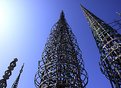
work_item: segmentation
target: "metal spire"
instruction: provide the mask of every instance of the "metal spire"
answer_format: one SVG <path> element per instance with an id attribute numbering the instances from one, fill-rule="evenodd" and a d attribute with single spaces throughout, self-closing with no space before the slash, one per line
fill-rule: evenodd
<path id="1" fill-rule="evenodd" d="M 64 14 L 64 13 L 62 10 L 60 17 L 60 18 L 57 22 L 52 28 L 52 30 L 49 36 L 47 43 L 45 44 L 45 48 L 42 54 L 42 59 L 43 60 L 39 61 L 38 71 L 36 75 L 35 76 L 35 86 L 38 88 L 85 88 L 88 82 L 88 78 L 87 73 L 84 67 L 84 63 L 82 57 L 81 51 L 77 43 L 77 41 L 74 35 L 71 30 L 71 29 L 67 23 Z"/>
<path id="2" fill-rule="evenodd" d="M 20 71 L 18 76 L 14 83 L 13 84 L 11 88 L 17 88 L 18 86 L 19 81 L 21 74 L 23 71 L 24 64 L 23 64 Z"/>
<path id="3" fill-rule="evenodd" d="M 109 79 L 112 86 L 112 88 L 121 88 L 121 35 L 115 30 L 110 26 L 107 24 L 102 20 L 96 16 L 88 10 L 83 6 L 81 5 L 82 10 L 83 10 L 86 17 L 89 23 L 90 27 L 92 30 L 93 35 L 95 40 L 96 40 L 97 47 L 99 48 L 100 56 L 100 67 L 103 74 Z"/>
<path id="4" fill-rule="evenodd" d="M 7 86 L 7 81 L 12 74 L 12 70 L 13 72 L 15 65 L 16 67 L 16 63 L 18 60 L 16 57 L 10 64 L 8 68 L 8 70 L 6 70 L 3 76 L 3 79 L 0 80 L 0 88 L 6 88 Z"/>
<path id="5" fill-rule="evenodd" d="M 65 15 L 63 11 L 63 9 L 60 16 L 60 20 L 65 20 Z"/>

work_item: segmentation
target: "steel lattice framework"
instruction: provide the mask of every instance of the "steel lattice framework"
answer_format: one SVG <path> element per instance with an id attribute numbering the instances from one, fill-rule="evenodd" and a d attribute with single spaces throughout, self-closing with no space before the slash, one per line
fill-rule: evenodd
<path id="1" fill-rule="evenodd" d="M 93 35 L 95 40 L 96 40 L 97 47 L 99 48 L 100 56 L 101 54 L 100 61 L 100 67 L 103 74 L 110 80 L 112 87 L 113 88 L 121 88 L 121 35 L 115 30 L 110 26 L 103 21 L 99 18 L 95 16 L 95 15 L 85 8 L 86 7 L 81 6 L 88 21 L 92 30 Z"/>
<path id="2" fill-rule="evenodd" d="M 12 72 L 16 65 L 16 63 L 18 60 L 16 57 L 10 64 L 8 68 L 8 70 L 6 70 L 3 76 L 3 79 L 0 80 L 0 88 L 6 88 L 7 86 L 7 81 L 12 74 Z"/>
<path id="3" fill-rule="evenodd" d="M 20 78 L 21 74 L 23 71 L 24 64 L 23 64 L 20 71 L 18 76 L 13 84 L 11 88 L 17 88 L 18 86 L 18 85 Z"/>
<path id="4" fill-rule="evenodd" d="M 42 61 L 39 61 L 38 71 L 36 75 L 35 76 L 35 86 L 38 88 L 85 88 L 86 85 L 88 81 L 87 73 L 84 68 L 84 64 L 81 53 L 81 50 L 80 50 L 74 35 L 71 30 L 71 29 L 67 23 L 65 19 L 63 11 L 62 12 L 59 20 L 52 28 L 52 30 L 45 46 L 45 48 L 42 54 Z"/>

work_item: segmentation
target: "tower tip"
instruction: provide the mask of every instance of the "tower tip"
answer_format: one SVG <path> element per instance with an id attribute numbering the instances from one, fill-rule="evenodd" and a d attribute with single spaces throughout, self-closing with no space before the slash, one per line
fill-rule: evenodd
<path id="1" fill-rule="evenodd" d="M 21 68 L 20 73 L 24 72 L 23 71 L 24 65 L 24 62 Z"/>
<path id="2" fill-rule="evenodd" d="M 64 14 L 64 11 L 62 9 L 61 14 Z"/>
<path id="3" fill-rule="evenodd" d="M 60 16 L 60 18 L 64 18 L 65 17 L 64 12 L 62 9 Z"/>
<path id="4" fill-rule="evenodd" d="M 82 9 L 82 10 L 86 9 L 81 3 L 80 5 Z"/>
<path id="5" fill-rule="evenodd" d="M 23 62 L 22 69 L 24 67 L 24 63 Z"/>
<path id="6" fill-rule="evenodd" d="M 18 61 L 18 59 L 16 58 L 14 58 L 14 61 Z"/>
<path id="7" fill-rule="evenodd" d="M 84 7 L 82 6 L 84 5 L 80 4 L 81 7 Z"/>

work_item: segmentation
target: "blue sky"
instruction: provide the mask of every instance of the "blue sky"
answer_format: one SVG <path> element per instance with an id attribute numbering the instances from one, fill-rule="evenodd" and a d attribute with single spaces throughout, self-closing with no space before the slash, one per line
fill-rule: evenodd
<path id="1" fill-rule="evenodd" d="M 38 60 L 42 59 L 41 58 L 41 55 L 48 37 L 51 29 L 54 24 L 58 21 L 60 14 L 61 11 L 63 10 L 65 14 L 66 19 L 77 39 L 81 50 L 82 50 L 82 53 L 85 64 L 85 69 L 87 70 L 89 78 L 89 82 L 87 86 L 87 88 L 111 88 L 109 82 L 105 77 L 100 71 L 98 63 L 100 59 L 100 56 L 94 39 L 86 19 L 80 7 L 80 4 L 82 4 L 88 9 L 103 20 L 108 23 L 112 22 L 115 19 L 119 19 L 118 15 L 114 12 L 121 12 L 121 1 L 119 0 L 8 0 L 0 0 L 0 79 L 1 79 L 10 62 L 16 57 L 18 58 L 17 66 L 16 67 L 12 73 L 12 75 L 8 81 L 8 87 L 6 88 L 10 88 L 12 84 L 16 78 L 19 72 L 20 68 L 23 63 L 25 63 L 24 71 L 23 72 L 19 83 L 19 87 L 17 88 L 35 88 L 34 83 L 34 77 L 38 67 Z"/>

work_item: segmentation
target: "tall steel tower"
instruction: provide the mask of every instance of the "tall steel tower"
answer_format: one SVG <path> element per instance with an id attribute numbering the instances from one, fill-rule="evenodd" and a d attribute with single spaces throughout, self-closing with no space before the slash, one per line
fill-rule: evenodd
<path id="1" fill-rule="evenodd" d="M 45 48 L 42 54 L 42 61 L 39 61 L 38 71 L 36 75 L 35 76 L 35 86 L 38 88 L 85 88 L 86 85 L 88 81 L 87 73 L 84 68 L 84 65 L 82 57 L 81 50 L 80 50 L 74 35 L 71 30 L 71 29 L 67 23 L 65 18 L 64 15 L 63 10 L 57 23 L 53 26 L 50 34 L 46 44 L 45 47 Z"/>
<path id="2" fill-rule="evenodd" d="M 103 74 L 109 79 L 112 86 L 112 88 L 121 88 L 121 35 L 115 30 L 110 26 L 103 21 L 99 18 L 97 17 L 92 13 L 84 7 L 81 5 L 82 10 L 83 10 L 86 17 L 88 21 L 92 31 L 92 33 L 96 42 L 98 49 L 99 47 L 100 57 L 100 67 Z"/>
<path id="3" fill-rule="evenodd" d="M 20 71 L 18 76 L 13 84 L 11 88 L 17 88 L 18 86 L 18 85 L 20 78 L 21 74 L 23 71 L 24 64 L 23 64 Z"/>
<path id="4" fill-rule="evenodd" d="M 14 68 L 16 65 L 16 63 L 18 60 L 16 57 L 10 64 L 8 68 L 8 70 L 6 70 L 3 76 L 3 79 L 0 80 L 0 88 L 6 88 L 7 86 L 7 81 L 12 74 L 12 72 Z"/>

